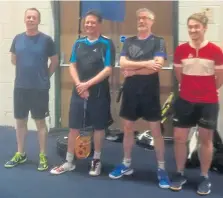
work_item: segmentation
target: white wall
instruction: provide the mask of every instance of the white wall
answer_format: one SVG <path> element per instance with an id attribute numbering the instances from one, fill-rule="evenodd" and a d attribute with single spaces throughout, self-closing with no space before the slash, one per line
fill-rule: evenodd
<path id="1" fill-rule="evenodd" d="M 13 88 L 15 73 L 15 68 L 10 62 L 10 55 L 9 50 L 13 39 L 16 34 L 23 32 L 25 28 L 23 20 L 24 18 L 24 12 L 27 8 L 34 7 L 38 9 L 41 13 L 41 20 L 40 31 L 41 31 L 49 35 L 54 36 L 54 32 L 52 10 L 50 1 L 23 1 L 25 2 L 17 1 L 0 1 L 0 95 L 0 126 L 14 126 L 13 107 Z M 48 120 L 48 124 L 50 127 L 54 127 L 54 103 L 55 99 L 54 88 L 54 75 L 51 80 L 50 101 L 50 107 L 51 119 Z M 30 120 L 29 123 L 29 129 L 35 129 L 34 121 Z M 50 124 L 49 120 L 51 120 Z"/>
<path id="2" fill-rule="evenodd" d="M 223 48 L 223 1 L 217 1 L 219 0 L 211 1 L 200 0 L 194 1 L 186 1 L 180 0 L 179 3 L 179 42 L 181 43 L 187 41 L 188 41 L 189 38 L 187 32 L 186 22 L 189 15 L 195 12 L 201 12 L 203 8 L 210 8 L 212 11 L 212 17 L 211 22 L 208 26 L 208 30 L 206 34 L 206 38 L 211 41 L 215 43 Z M 219 92 L 220 92 L 220 108 L 219 117 L 218 128 L 220 132 L 222 139 L 223 137 L 223 88 L 221 88 Z"/>

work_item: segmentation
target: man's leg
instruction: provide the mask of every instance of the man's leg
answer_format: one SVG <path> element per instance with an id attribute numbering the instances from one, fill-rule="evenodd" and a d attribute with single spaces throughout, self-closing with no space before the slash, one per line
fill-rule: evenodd
<path id="1" fill-rule="evenodd" d="M 133 121 L 125 120 L 125 119 L 123 120 L 124 134 L 123 143 L 124 157 L 121 165 L 118 165 L 109 175 L 110 178 L 115 179 L 121 178 L 124 175 L 130 175 L 133 173 L 133 169 L 131 168 L 132 154 L 132 150 L 135 143 L 134 130 L 134 123 Z"/>
<path id="2" fill-rule="evenodd" d="M 68 136 L 68 146 L 66 156 L 66 161 L 62 165 L 54 167 L 50 172 L 52 174 L 58 175 L 66 172 L 74 170 L 76 167 L 73 161 L 74 161 L 74 154 L 75 146 L 75 142 L 77 138 L 80 134 L 80 129 L 83 128 L 83 118 L 84 112 L 83 103 L 84 101 L 74 92 L 73 92 L 70 104 L 69 117 L 69 128 L 70 128 Z"/>
<path id="3" fill-rule="evenodd" d="M 98 129 L 94 131 L 93 142 L 94 140 L 94 149 L 93 160 L 91 162 L 91 167 L 89 173 L 89 175 L 93 176 L 97 176 L 100 175 L 101 171 L 101 156 L 102 148 L 104 140 L 105 134 L 105 130 L 98 130 Z"/>
<path id="4" fill-rule="evenodd" d="M 94 151 L 93 158 L 91 162 L 91 167 L 89 173 L 92 176 L 96 176 L 100 175 L 101 171 L 102 164 L 101 161 L 101 157 L 102 149 L 105 137 L 105 129 L 107 129 L 113 122 L 110 109 L 110 98 L 108 97 L 100 97 L 96 98 L 90 98 L 88 101 L 88 113 L 89 123 L 94 129 L 93 142 L 94 140 Z"/>
<path id="5" fill-rule="evenodd" d="M 24 148 L 25 140 L 27 133 L 28 129 L 27 127 L 27 123 L 28 119 L 16 119 L 16 131 L 17 145 L 17 149 L 19 153 L 23 154 L 24 152 Z"/>
<path id="6" fill-rule="evenodd" d="M 17 151 L 13 157 L 12 158 L 12 159 L 7 162 L 6 162 L 5 166 L 6 168 L 10 168 L 16 166 L 16 165 L 24 163 L 27 159 L 26 155 L 24 151 L 25 138 L 27 133 L 27 124 L 29 109 L 29 101 L 27 100 L 29 95 L 29 94 L 26 90 L 22 89 L 19 89 L 15 88 L 14 91 L 14 116 L 16 120 L 16 131 L 17 147 Z"/>
<path id="7" fill-rule="evenodd" d="M 30 91 L 31 95 L 30 97 L 31 103 L 31 113 L 32 117 L 35 121 L 36 127 L 38 132 L 39 148 L 40 146 L 39 161 L 38 170 L 41 171 L 47 170 L 48 168 L 47 151 L 47 143 L 48 129 L 47 127 L 45 118 L 49 115 L 48 102 L 49 104 L 49 91 L 47 90 L 32 90 Z"/>
<path id="8" fill-rule="evenodd" d="M 133 169 L 131 168 L 132 150 L 135 143 L 135 133 L 134 135 L 135 127 L 135 122 L 139 117 L 141 115 L 138 115 L 137 109 L 139 102 L 135 90 L 129 89 L 124 89 L 123 92 L 122 102 L 121 106 L 120 115 L 123 119 L 124 136 L 123 141 L 124 157 L 122 163 L 115 168 L 109 175 L 110 178 L 115 179 L 121 178 L 124 175 L 130 175 L 133 173 Z"/>
<path id="9" fill-rule="evenodd" d="M 169 180 L 168 175 L 165 169 L 165 149 L 164 140 L 161 131 L 161 126 L 160 122 L 161 118 L 161 113 L 160 98 L 159 93 L 153 92 L 155 93 L 146 94 L 142 95 L 141 98 L 142 104 L 141 102 L 141 107 L 143 115 L 143 118 L 148 121 L 154 141 L 154 145 L 156 156 L 158 166 L 157 171 L 157 175 L 159 182 L 159 186 L 162 188 L 169 188 Z"/>
<path id="10" fill-rule="evenodd" d="M 176 173 L 172 179 L 170 189 L 175 191 L 179 191 L 183 188 L 182 187 L 187 181 L 184 175 L 184 171 L 187 158 L 187 143 L 189 132 L 189 128 L 184 128 L 174 127 L 174 150 L 176 163 L 177 169 Z"/>
<path id="11" fill-rule="evenodd" d="M 174 148 L 176 163 L 177 168 L 177 172 L 183 174 L 184 172 L 186 162 L 187 158 L 187 149 L 188 151 L 187 144 L 189 132 L 190 129 L 188 128 L 182 128 L 174 127 Z"/>
<path id="12" fill-rule="evenodd" d="M 200 151 L 200 157 L 201 177 L 201 181 L 198 187 L 197 193 L 201 195 L 206 195 L 210 193 L 211 191 L 211 182 L 210 182 L 208 173 L 211 166 L 212 161 L 213 157 L 213 135 L 215 128 L 216 130 L 218 116 L 219 106 L 216 102 L 215 104 L 205 104 L 203 105 L 201 118 L 198 123 L 199 127 L 199 131 Z"/>
<path id="13" fill-rule="evenodd" d="M 188 149 L 187 148 L 187 144 L 189 132 L 190 128 L 196 125 L 197 119 L 195 115 L 194 109 L 194 105 L 180 98 L 179 98 L 175 101 L 174 108 L 175 114 L 173 118 L 173 123 L 174 129 L 173 133 L 174 139 L 174 149 L 176 162 L 177 170 L 175 175 L 173 176 L 171 184 L 170 189 L 175 191 L 179 191 L 181 190 L 183 185 L 187 182 L 186 178 L 184 175 L 184 171 L 187 158 Z"/>
<path id="14" fill-rule="evenodd" d="M 39 143 L 40 150 L 39 159 L 40 157 L 38 168 L 39 171 L 43 171 L 48 169 L 48 162 L 46 156 L 47 156 L 47 152 L 46 151 L 48 131 L 45 119 L 35 119 L 36 127 L 37 127 Z"/>
<path id="15" fill-rule="evenodd" d="M 198 187 L 197 193 L 203 195 L 209 194 L 211 191 L 211 182 L 210 182 L 208 173 L 211 166 L 212 161 L 213 157 L 213 134 L 214 130 L 199 127 L 199 133 L 200 151 L 200 158 L 201 176 L 201 182 Z"/>
<path id="16" fill-rule="evenodd" d="M 158 173 L 157 171 L 159 182 L 159 186 L 162 188 L 169 188 L 170 184 L 169 185 L 169 180 L 168 175 L 165 169 L 165 146 L 164 139 L 162 135 L 161 130 L 160 121 L 155 121 L 157 122 L 149 122 L 149 124 L 154 141 L 154 145 L 156 156 L 158 167 Z"/>

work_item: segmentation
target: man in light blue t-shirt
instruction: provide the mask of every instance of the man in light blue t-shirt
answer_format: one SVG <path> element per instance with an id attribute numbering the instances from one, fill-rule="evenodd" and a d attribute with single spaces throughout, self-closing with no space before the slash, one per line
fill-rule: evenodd
<path id="1" fill-rule="evenodd" d="M 48 165 L 46 155 L 46 145 L 47 127 L 44 118 L 48 116 L 49 88 L 50 90 L 50 77 L 54 72 L 58 64 L 58 58 L 55 49 L 54 43 L 51 37 L 37 30 L 41 17 L 40 12 L 35 8 L 28 8 L 25 13 L 25 18 L 26 32 L 16 35 L 10 48 L 12 65 L 13 63 L 16 67 L 16 74 L 14 88 L 14 116 L 16 120 L 16 128 L 18 149 L 13 158 L 5 164 L 5 168 L 10 168 L 25 162 L 27 159 L 24 149 L 24 141 L 27 130 L 27 125 L 29 110 L 31 113 L 31 117 L 35 120 L 39 136 L 39 140 L 40 150 L 38 171 L 48 170 Z M 50 59 L 50 64 L 48 67 L 48 59 Z"/>

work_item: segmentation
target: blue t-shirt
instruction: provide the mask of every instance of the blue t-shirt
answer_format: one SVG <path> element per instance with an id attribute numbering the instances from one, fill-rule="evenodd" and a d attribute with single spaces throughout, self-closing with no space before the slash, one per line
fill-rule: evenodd
<path id="1" fill-rule="evenodd" d="M 114 67 L 115 65 L 115 49 L 113 41 L 103 36 L 100 36 L 96 41 L 90 42 L 87 37 L 84 37 L 77 40 L 73 46 L 72 53 L 70 58 L 70 62 L 72 63 L 76 63 L 76 66 L 78 74 L 80 81 L 86 81 L 94 77 L 99 73 L 106 67 L 110 67 L 108 66 Z M 107 77 L 106 79 L 105 79 L 99 83 L 93 86 L 89 89 L 90 95 L 90 96 L 99 95 L 103 96 L 104 92 L 106 94 L 110 94 L 109 89 L 109 82 Z"/>
<path id="2" fill-rule="evenodd" d="M 48 58 L 54 56 L 56 52 L 54 43 L 51 37 L 45 34 L 40 32 L 40 33 L 34 36 L 29 36 L 24 33 L 18 34 L 14 39 L 11 46 L 10 51 L 11 52 L 16 55 L 16 71 L 15 86 L 16 88 L 33 89 L 50 89 L 50 82 L 48 68 Z"/>
<path id="3" fill-rule="evenodd" d="M 154 35 L 150 35 L 148 38 L 141 40 L 137 38 L 137 36 L 130 37 L 125 40 L 123 48 L 121 52 L 121 56 L 124 56 L 133 61 L 145 61 L 152 60 L 157 56 L 163 57 L 165 59 L 167 58 L 165 42 L 163 38 Z M 148 75 L 136 75 L 125 79 L 124 88 L 128 88 L 134 90 L 136 90 L 141 93 L 145 90 L 147 91 L 149 90 L 151 94 L 155 92 L 160 95 L 159 90 L 160 84 L 159 80 L 159 76 L 158 72 L 152 74 Z"/>

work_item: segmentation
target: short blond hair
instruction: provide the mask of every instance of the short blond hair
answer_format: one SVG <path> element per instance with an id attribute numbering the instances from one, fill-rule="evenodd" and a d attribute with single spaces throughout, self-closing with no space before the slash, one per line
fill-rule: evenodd
<path id="1" fill-rule="evenodd" d="M 142 12 L 147 12 L 149 16 L 150 19 L 153 20 L 155 19 L 155 15 L 154 12 L 146 8 L 141 8 L 136 11 L 136 16 L 140 15 L 138 14 Z"/>
<path id="2" fill-rule="evenodd" d="M 203 12 L 199 13 L 195 13 L 189 16 L 187 20 L 187 24 L 190 20 L 194 20 L 199 22 L 204 26 L 206 27 L 208 23 L 208 17 L 204 14 L 206 13 Z"/>

